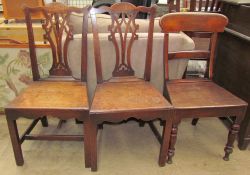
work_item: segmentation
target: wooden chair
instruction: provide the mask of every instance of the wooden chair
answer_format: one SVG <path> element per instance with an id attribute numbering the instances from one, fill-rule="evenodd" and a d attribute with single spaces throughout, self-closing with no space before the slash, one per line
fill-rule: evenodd
<path id="1" fill-rule="evenodd" d="M 222 3 L 220 0 L 191 0 L 187 1 L 187 0 L 182 4 L 185 8 L 185 2 L 189 2 L 189 4 L 186 4 L 188 12 L 201 12 L 214 13 L 218 13 L 223 4 Z M 185 34 L 194 39 L 195 43 L 195 45 L 199 45 L 201 41 L 199 38 L 204 38 L 208 40 L 211 38 L 211 32 L 207 32 L 201 31 L 197 32 L 191 31 L 185 31 Z M 181 11 L 180 2 L 182 0 L 169 0 L 168 2 L 169 12 L 179 12 Z M 196 57 L 196 61 L 206 61 L 206 68 L 204 76 L 207 78 L 208 78 L 208 62 L 205 60 L 208 60 L 208 58 L 202 58 L 204 57 L 197 59 Z M 198 121 L 198 118 L 194 118 L 192 121 L 192 125 L 196 125 Z M 186 70 L 183 76 L 185 78 L 187 75 L 187 67 Z M 193 61 L 195 60 L 191 58 L 190 60 Z"/>
<path id="2" fill-rule="evenodd" d="M 225 153 L 224 160 L 229 160 L 230 153 L 232 153 L 233 143 L 240 127 L 240 123 L 245 115 L 247 103 L 235 96 L 212 81 L 213 75 L 214 51 L 215 53 L 216 43 L 218 32 L 223 32 L 228 20 L 225 16 L 218 14 L 211 14 L 199 12 L 193 13 L 188 12 L 186 13 L 173 13 L 165 15 L 160 19 L 160 25 L 165 35 L 164 43 L 165 63 L 165 75 L 166 83 L 165 94 L 166 98 L 170 100 L 175 110 L 171 134 L 170 146 L 168 156 L 168 162 L 171 163 L 174 155 L 176 138 L 177 138 L 177 133 L 178 125 L 181 121 L 182 118 L 195 117 L 209 117 L 232 116 L 236 116 L 236 119 L 232 125 L 228 135 L 228 139 L 225 148 Z M 209 78 L 201 80 L 194 79 L 174 80 L 170 81 L 168 73 L 168 61 L 172 59 L 191 58 L 201 58 L 199 57 L 209 58 Z M 174 32 L 179 32 L 181 31 L 199 31 L 212 32 L 210 43 L 210 50 L 200 50 L 176 52 L 168 52 L 168 46 L 172 43 L 168 43 L 169 33 Z"/>
<path id="3" fill-rule="evenodd" d="M 220 9 L 222 5 L 221 1 L 219 0 L 205 0 L 205 3 L 204 0 L 190 0 L 189 3 L 188 11 L 193 12 L 202 12 L 200 11 L 207 12 L 218 12 Z M 168 0 L 167 5 L 169 9 L 169 12 L 180 12 L 181 8 L 181 0 Z M 185 3 L 184 1 L 183 3 Z"/>
<path id="4" fill-rule="evenodd" d="M 159 165 L 164 166 L 166 161 L 171 125 L 171 117 L 172 107 L 167 100 L 165 100 L 161 93 L 156 90 L 150 83 L 152 52 L 153 33 L 154 21 L 155 7 L 145 7 L 139 6 L 137 7 L 129 3 L 124 2 L 115 4 L 110 7 L 105 7 L 97 9 L 92 8 L 91 13 L 90 11 L 92 21 L 93 37 L 95 59 L 97 79 L 97 85 L 90 111 L 91 127 L 90 125 L 91 141 L 91 158 L 92 171 L 97 171 L 97 125 L 104 122 L 118 123 L 133 118 L 144 121 L 159 119 L 165 121 L 165 129 L 163 132 L 163 141 L 161 147 L 159 159 Z M 107 27 L 110 32 L 109 39 L 114 45 L 116 56 L 116 61 L 114 69 L 112 73 L 112 78 L 108 80 L 104 80 L 101 59 L 99 36 L 96 20 L 96 13 L 108 12 L 112 18 L 112 23 Z M 134 77 L 135 72 L 131 64 L 131 51 L 134 41 L 138 39 L 137 31 L 140 26 L 136 23 L 135 18 L 139 12 L 150 13 L 148 33 L 147 47 L 140 49 L 145 49 L 146 55 L 146 60 L 144 78 L 142 79 Z M 141 59 L 139 54 L 137 59 Z"/>
<path id="5" fill-rule="evenodd" d="M 33 78 L 34 82 L 30 85 L 17 97 L 5 107 L 5 112 L 12 144 L 17 166 L 22 166 L 24 162 L 21 148 L 21 144 L 26 140 L 51 140 L 74 141 L 83 141 L 83 135 L 29 135 L 40 119 L 44 127 L 48 125 L 46 116 L 64 119 L 76 118 L 84 122 L 89 120 L 89 110 L 86 86 L 86 79 L 87 65 L 86 61 L 87 55 L 87 31 L 88 7 L 82 8 L 68 7 L 58 3 L 52 3 L 42 7 L 25 7 L 24 10 L 28 33 L 31 63 Z M 40 12 L 46 17 L 42 26 L 45 32 L 44 37 L 50 43 L 53 59 L 52 67 L 49 72 L 50 76 L 44 79 L 40 77 L 39 68 L 37 63 L 36 46 L 34 41 L 33 28 L 30 14 Z M 69 23 L 69 15 L 72 13 L 84 14 L 82 40 L 82 60 L 81 79 L 75 80 L 71 75 L 71 71 L 68 64 L 67 51 L 69 41 L 73 39 L 72 27 Z M 34 120 L 21 137 L 19 137 L 16 120 L 21 117 L 29 118 Z M 86 167 L 90 167 L 90 157 L 88 149 L 88 139 L 85 135 L 84 150 L 85 148 L 85 163 Z M 86 134 L 88 128 L 84 126 L 84 133 Z M 66 39 L 63 45 L 62 40 L 64 35 Z"/>

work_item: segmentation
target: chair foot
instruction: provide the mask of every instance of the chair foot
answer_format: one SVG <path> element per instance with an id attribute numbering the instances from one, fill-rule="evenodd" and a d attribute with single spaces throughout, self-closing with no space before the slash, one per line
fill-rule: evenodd
<path id="1" fill-rule="evenodd" d="M 198 122 L 199 118 L 194 118 L 191 123 L 193 126 L 196 126 Z"/>
<path id="2" fill-rule="evenodd" d="M 99 124 L 98 127 L 98 129 L 103 130 L 103 124 Z"/>
<path id="3" fill-rule="evenodd" d="M 22 152 L 21 145 L 20 141 L 17 127 L 16 120 L 10 120 L 6 113 L 7 120 L 9 131 L 10 136 L 12 144 L 14 154 L 17 167 L 18 166 L 22 166 L 24 163 L 23 155 Z"/>
<path id="4" fill-rule="evenodd" d="M 173 160 L 172 160 L 174 156 L 175 152 L 175 146 L 177 138 L 178 124 L 173 124 L 171 132 L 170 143 L 170 144 L 168 152 L 168 158 L 167 162 L 168 164 L 172 164 L 173 162 Z"/>
<path id="5" fill-rule="evenodd" d="M 229 153 L 227 156 L 226 154 L 223 158 L 224 161 L 229 161 Z"/>
<path id="6" fill-rule="evenodd" d="M 43 116 L 41 119 L 42 126 L 44 127 L 48 127 L 48 121 L 46 116 Z"/>
<path id="7" fill-rule="evenodd" d="M 250 140 L 241 140 L 239 137 L 239 141 L 238 146 L 240 150 L 246 150 L 247 149 L 250 142 Z"/>
<path id="8" fill-rule="evenodd" d="M 240 123 L 238 118 L 237 117 L 235 121 L 232 125 L 230 129 L 228 134 L 228 138 L 227 143 L 224 149 L 225 153 L 225 156 L 222 158 L 226 161 L 229 161 L 229 157 L 230 155 L 233 151 L 233 144 L 236 138 L 236 137 L 238 134 L 240 128 L 240 124 L 238 123 Z"/>
<path id="9" fill-rule="evenodd" d="M 174 151 L 174 147 L 173 149 L 169 149 L 168 153 L 168 157 L 167 162 L 168 164 L 172 164 L 173 163 L 173 159 L 175 152 Z"/>
<path id="10" fill-rule="evenodd" d="M 94 172 L 98 171 L 97 170 L 97 168 L 91 167 L 91 171 Z"/>
<path id="11" fill-rule="evenodd" d="M 144 127 L 146 122 L 142 121 L 139 121 L 139 127 Z"/>
<path id="12" fill-rule="evenodd" d="M 168 165 L 169 164 L 172 164 L 173 163 L 172 159 L 173 158 L 167 160 Z"/>

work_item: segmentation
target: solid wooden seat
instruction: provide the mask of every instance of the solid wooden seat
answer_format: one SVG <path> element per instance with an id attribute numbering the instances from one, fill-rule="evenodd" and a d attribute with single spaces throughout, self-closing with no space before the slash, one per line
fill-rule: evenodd
<path id="1" fill-rule="evenodd" d="M 192 81 L 188 82 L 188 81 L 182 83 L 178 83 L 172 82 L 170 81 L 167 86 L 167 88 L 168 92 L 171 97 L 171 102 L 175 108 L 176 109 L 185 109 L 206 108 L 212 108 L 216 107 L 217 108 L 221 107 L 221 108 L 237 106 L 247 106 L 246 102 L 245 102 L 211 81 L 200 81 L 196 82 Z"/>
<path id="2" fill-rule="evenodd" d="M 28 32 L 30 59 L 33 78 L 34 82 L 29 85 L 23 92 L 5 107 L 5 111 L 16 162 L 17 166 L 22 166 L 24 163 L 22 152 L 21 145 L 25 140 L 44 140 L 83 141 L 84 138 L 85 167 L 90 167 L 90 153 L 88 133 L 88 124 L 86 124 L 89 120 L 89 110 L 86 84 L 87 74 L 87 41 L 88 7 L 82 8 L 68 7 L 60 3 L 50 3 L 43 7 L 25 7 L 24 10 L 26 23 Z M 68 64 L 67 54 L 69 41 L 73 39 L 72 27 L 69 23 L 69 15 L 73 13 L 83 14 L 83 24 L 84 26 L 82 34 L 81 73 L 80 80 L 77 80 L 72 77 L 70 68 Z M 33 23 L 31 16 L 35 13 L 40 13 L 44 15 L 42 27 L 44 31 L 44 39 L 47 40 L 52 52 L 52 64 L 50 69 L 48 78 L 41 78 L 40 74 L 39 65 L 37 64 L 36 47 L 33 30 Z M 44 127 L 48 125 L 47 117 L 56 117 L 62 120 L 61 121 L 69 119 L 77 119 L 84 122 L 85 125 L 83 129 L 85 136 L 81 135 L 70 135 L 38 134 L 34 135 L 30 134 L 40 119 Z M 19 135 L 16 120 L 22 117 L 33 119 L 33 121 L 29 127 L 25 130 L 24 134 L 20 138 Z"/>
<path id="3" fill-rule="evenodd" d="M 65 110 L 69 109 L 82 110 L 88 110 L 88 102 L 86 86 L 85 82 L 66 82 L 58 81 L 60 82 L 44 81 L 39 81 L 33 83 L 26 88 L 22 93 L 9 104 L 4 108 L 7 110 L 14 109 L 12 110 L 25 109 L 39 109 L 37 110 L 46 109 L 61 109 Z"/>
<path id="4" fill-rule="evenodd" d="M 96 113 L 117 112 L 133 110 L 142 110 L 167 109 L 172 107 L 169 102 L 165 100 L 161 93 L 156 90 L 149 82 L 141 81 L 143 82 L 125 82 L 113 83 L 107 82 L 102 84 L 98 84 L 95 92 L 95 96 L 91 106 L 90 113 Z"/>
<path id="5" fill-rule="evenodd" d="M 228 20 L 225 16 L 213 13 L 196 12 L 194 13 L 187 12 L 185 13 L 171 13 L 163 16 L 160 20 L 160 25 L 165 35 L 164 39 L 165 75 L 166 80 L 164 93 L 166 98 L 171 101 L 175 111 L 175 115 L 173 120 L 168 158 L 168 162 L 172 164 L 172 158 L 175 152 L 175 146 L 177 135 L 178 126 L 182 118 L 191 117 L 212 117 L 235 116 L 236 118 L 229 131 L 227 143 L 224 149 L 225 153 L 224 160 L 229 160 L 229 156 L 232 152 L 233 144 L 239 130 L 240 123 L 245 115 L 247 103 L 240 99 L 221 87 L 212 82 L 213 75 L 214 61 L 217 37 L 219 32 L 223 32 Z M 207 60 L 208 79 L 197 79 L 177 80 L 169 81 L 169 72 L 168 61 L 172 59 L 181 59 L 183 58 L 190 58 L 195 59 L 206 58 Z M 190 32 L 210 32 L 210 46 L 208 50 L 195 50 L 191 51 L 169 52 L 168 48 L 171 43 L 169 43 L 169 33 L 174 32 L 181 32 L 179 31 Z"/>
<path id="6" fill-rule="evenodd" d="M 91 16 L 94 44 L 94 50 L 96 70 L 97 80 L 97 86 L 90 109 L 90 127 L 91 139 L 91 167 L 92 171 L 97 171 L 97 126 L 105 122 L 112 123 L 120 123 L 128 120 L 132 118 L 141 121 L 150 121 L 158 119 L 162 120 L 166 129 L 163 132 L 163 140 L 161 146 L 159 157 L 159 165 L 164 166 L 166 161 L 169 144 L 169 139 L 172 120 L 172 107 L 169 103 L 150 83 L 152 55 L 153 30 L 154 24 L 155 7 L 145 7 L 141 6 L 137 7 L 132 4 L 123 2 L 124 3 L 117 3 L 109 7 L 105 7 L 97 9 L 92 8 L 90 12 Z M 107 27 L 110 34 L 107 39 L 114 44 L 114 48 L 116 52 L 116 62 L 112 73 L 112 77 L 108 80 L 104 80 L 101 62 L 100 44 L 96 16 L 99 13 L 109 13 L 111 16 L 111 23 Z M 140 26 L 136 23 L 135 19 L 140 12 L 146 13 L 150 16 L 148 20 L 149 25 L 148 29 L 147 46 L 148 47 L 140 49 L 145 49 L 146 55 L 144 78 L 142 79 L 135 77 L 135 71 L 132 66 L 131 60 L 136 58 L 131 58 L 131 52 L 134 41 L 139 39 L 137 32 Z M 140 59 L 140 55 L 138 55 L 136 59 Z"/>

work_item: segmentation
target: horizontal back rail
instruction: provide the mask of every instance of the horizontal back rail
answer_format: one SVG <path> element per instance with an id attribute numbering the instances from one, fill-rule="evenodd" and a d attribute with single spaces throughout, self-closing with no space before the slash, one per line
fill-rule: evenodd
<path id="1" fill-rule="evenodd" d="M 224 30 L 225 25 L 228 23 L 228 19 L 223 15 L 211 13 L 197 12 L 182 12 L 180 13 L 172 13 L 164 15 L 159 22 L 163 32 L 167 33 L 172 32 L 188 31 L 199 32 L 223 32 Z"/>
<path id="2" fill-rule="evenodd" d="M 204 50 L 195 50 L 193 51 L 186 51 L 174 52 L 170 52 L 169 55 L 169 60 L 174 59 L 190 58 L 195 59 L 201 60 L 201 58 L 208 59 L 210 55 L 210 51 Z"/>
<path id="3" fill-rule="evenodd" d="M 193 13 L 187 12 L 189 13 L 173 13 L 162 16 L 159 22 L 163 32 L 165 33 L 164 42 L 164 50 L 165 72 L 165 79 L 169 81 L 169 72 L 168 61 L 172 59 L 177 59 L 188 58 L 198 60 L 208 60 L 208 76 L 211 80 L 213 76 L 213 71 L 214 57 L 217 40 L 218 32 L 223 32 L 225 27 L 228 23 L 228 19 L 224 15 L 216 14 L 210 14 L 202 12 L 197 12 Z M 168 49 L 170 44 L 169 41 L 169 33 L 174 32 L 181 32 L 179 31 L 198 32 L 208 32 L 205 38 L 210 38 L 210 44 L 208 50 L 203 50 L 183 51 L 169 52 Z"/>

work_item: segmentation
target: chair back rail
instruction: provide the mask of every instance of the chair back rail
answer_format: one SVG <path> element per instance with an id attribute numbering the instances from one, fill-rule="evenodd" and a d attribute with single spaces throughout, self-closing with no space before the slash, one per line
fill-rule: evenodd
<path id="1" fill-rule="evenodd" d="M 187 7 L 190 12 L 195 12 L 199 11 L 208 12 L 218 12 L 222 6 L 223 5 L 220 0 L 190 0 L 190 2 L 189 7 Z M 168 0 L 168 4 L 167 2 L 169 8 L 169 12 L 180 12 L 181 7 L 180 4 L 180 0 Z"/>
<path id="2" fill-rule="evenodd" d="M 80 13 L 84 15 L 83 22 L 83 27 L 82 38 L 83 36 L 81 66 L 82 66 L 81 73 L 81 81 L 86 81 L 87 73 L 87 40 L 87 28 L 88 24 L 87 20 L 88 15 L 89 7 L 80 8 L 74 7 L 69 7 L 63 4 L 57 2 L 46 4 L 46 6 L 40 7 L 24 7 L 25 18 L 28 32 L 29 44 L 31 63 L 33 78 L 34 82 L 40 79 L 40 76 L 37 62 L 36 49 L 32 23 L 31 14 L 36 13 L 42 13 L 44 17 L 42 27 L 44 30 L 44 39 L 47 40 L 51 48 L 52 54 L 52 66 L 48 73 L 52 76 L 72 76 L 67 57 L 68 47 L 69 42 L 73 39 L 73 26 L 69 22 L 69 18 L 71 13 Z"/>
<path id="3" fill-rule="evenodd" d="M 188 12 L 184 12 L 182 13 L 173 13 L 165 15 L 160 19 L 159 23 L 162 29 L 165 34 L 164 41 L 165 77 L 166 81 L 169 79 L 168 64 L 168 60 L 173 59 L 188 58 L 197 59 L 204 58 L 208 58 L 208 64 L 209 74 L 207 78 L 212 79 L 213 75 L 213 71 L 214 57 L 218 32 L 223 32 L 225 27 L 228 22 L 228 18 L 223 15 L 218 14 L 199 12 L 192 13 Z M 209 50 L 201 50 L 185 51 L 168 53 L 169 39 L 169 33 L 174 32 L 181 32 L 179 31 L 190 32 L 211 32 L 210 45 Z"/>
<path id="4" fill-rule="evenodd" d="M 152 57 L 152 50 L 153 32 L 155 11 L 155 7 L 135 6 L 133 4 L 125 2 L 117 3 L 109 7 L 92 8 L 90 12 L 91 16 L 92 24 L 92 29 L 94 41 L 94 51 L 96 68 L 97 78 L 97 83 L 102 83 L 103 81 L 101 61 L 100 47 L 100 43 L 98 33 L 98 28 L 96 18 L 96 14 L 103 13 L 108 13 L 111 17 L 111 25 L 107 26 L 110 33 L 108 39 L 113 43 L 115 50 L 116 56 L 116 60 L 115 67 L 112 73 L 112 77 L 129 76 L 134 76 L 135 73 L 132 67 L 131 62 L 131 51 L 134 41 L 138 39 L 137 31 L 139 27 L 135 20 L 138 13 L 142 12 L 150 14 L 149 19 L 148 35 L 146 53 L 146 60 L 144 76 L 145 80 L 149 81 L 150 77 Z"/>
<path id="5" fill-rule="evenodd" d="M 210 12 L 219 11 L 221 4 L 221 2 L 217 0 L 206 0 L 204 4 L 204 1 L 202 0 L 191 0 L 190 3 L 190 11 L 201 11 Z M 198 9 L 196 8 L 197 6 L 198 4 Z"/>

